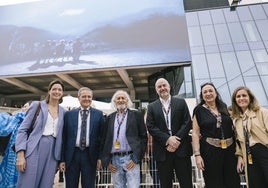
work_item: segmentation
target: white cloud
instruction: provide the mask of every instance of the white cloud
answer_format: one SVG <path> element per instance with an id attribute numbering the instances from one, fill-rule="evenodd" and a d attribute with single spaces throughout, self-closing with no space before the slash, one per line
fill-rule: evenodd
<path id="1" fill-rule="evenodd" d="M 60 16 L 66 16 L 79 15 L 83 13 L 84 11 L 85 13 L 85 9 L 68 9 L 64 10 L 61 14 L 60 12 Z"/>

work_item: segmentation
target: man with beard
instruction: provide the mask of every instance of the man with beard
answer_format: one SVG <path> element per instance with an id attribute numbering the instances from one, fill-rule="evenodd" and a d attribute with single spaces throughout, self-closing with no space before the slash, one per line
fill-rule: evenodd
<path id="1" fill-rule="evenodd" d="M 103 148 L 101 158 L 103 166 L 108 168 L 111 172 L 114 186 L 114 188 L 128 187 L 129 188 L 138 188 L 140 185 L 140 163 L 144 155 L 147 145 L 147 134 L 143 116 L 141 112 L 135 110 L 131 110 L 130 107 L 133 105 L 127 92 L 121 90 L 117 90 L 113 96 L 111 102 L 112 106 L 117 110 L 106 118 L 103 138 L 102 141 Z"/>
<path id="2" fill-rule="evenodd" d="M 161 188 L 171 188 L 174 170 L 179 181 L 181 188 L 192 188 L 192 176 L 191 157 L 192 153 L 191 140 L 188 134 L 191 128 L 192 128 L 191 119 L 189 112 L 188 107 L 184 99 L 177 98 L 170 95 L 170 86 L 167 80 L 163 78 L 159 78 L 155 84 L 155 89 L 158 95 L 159 95 L 159 99 L 148 105 L 147 117 L 146 122 L 149 133 L 153 136 L 153 156 L 157 163 L 157 168 L 159 173 Z"/>

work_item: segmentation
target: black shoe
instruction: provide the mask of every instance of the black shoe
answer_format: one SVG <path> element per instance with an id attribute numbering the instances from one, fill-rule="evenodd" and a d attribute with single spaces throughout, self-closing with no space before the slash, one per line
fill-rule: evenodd
<path id="1" fill-rule="evenodd" d="M 65 179 L 61 178 L 60 177 L 59 182 L 64 182 L 64 180 Z"/>

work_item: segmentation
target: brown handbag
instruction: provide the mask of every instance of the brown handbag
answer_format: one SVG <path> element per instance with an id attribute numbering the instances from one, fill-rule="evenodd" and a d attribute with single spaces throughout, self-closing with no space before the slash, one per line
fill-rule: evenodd
<path id="1" fill-rule="evenodd" d="M 36 119 L 39 114 L 41 107 L 41 102 L 39 102 L 37 109 L 35 113 L 32 121 L 30 127 L 27 132 L 27 139 L 29 137 L 34 128 L 34 126 Z"/>

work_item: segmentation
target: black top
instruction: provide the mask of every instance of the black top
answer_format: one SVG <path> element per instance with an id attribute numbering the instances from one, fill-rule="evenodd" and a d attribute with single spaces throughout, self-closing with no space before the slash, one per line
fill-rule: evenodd
<path id="1" fill-rule="evenodd" d="M 194 110 L 193 115 L 195 115 L 200 129 L 201 138 L 202 140 L 208 137 L 221 139 L 222 137 L 222 130 L 223 132 L 225 140 L 227 138 L 233 137 L 234 133 L 233 132 L 232 126 L 233 128 L 233 124 L 232 120 L 229 115 L 221 114 L 221 118 L 222 120 L 221 127 L 223 128 L 217 128 L 217 120 L 210 110 L 201 105 L 198 105 Z"/>

